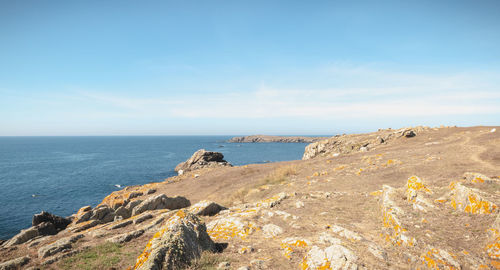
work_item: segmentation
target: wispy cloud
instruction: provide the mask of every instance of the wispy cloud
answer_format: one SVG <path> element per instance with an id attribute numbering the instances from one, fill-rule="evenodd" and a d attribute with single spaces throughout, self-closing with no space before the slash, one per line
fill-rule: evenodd
<path id="1" fill-rule="evenodd" d="M 231 119 L 290 118 L 351 119 L 357 118 L 370 119 L 393 116 L 405 117 L 483 115 L 488 114 L 500 114 L 500 80 L 496 73 L 463 72 L 452 74 L 410 73 L 389 71 L 366 66 L 333 65 L 318 71 L 334 80 L 341 81 L 340 86 L 309 89 L 262 84 L 252 91 L 177 95 L 172 97 L 139 98 L 131 96 L 105 94 L 88 91 L 80 93 L 89 99 L 128 110 L 131 117 L 136 117 L 205 118 Z"/>

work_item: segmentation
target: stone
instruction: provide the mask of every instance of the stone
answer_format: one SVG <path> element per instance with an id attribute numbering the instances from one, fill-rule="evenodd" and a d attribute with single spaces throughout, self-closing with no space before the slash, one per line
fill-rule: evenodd
<path id="1" fill-rule="evenodd" d="M 101 206 L 103 207 L 94 208 L 96 209 L 92 210 L 92 213 L 89 219 L 92 220 L 98 220 L 104 223 L 110 222 L 114 220 L 114 211 L 113 209 L 108 207 L 109 206 Z"/>
<path id="2" fill-rule="evenodd" d="M 331 228 L 332 231 L 341 236 L 350 240 L 359 241 L 363 238 L 358 234 L 352 231 L 337 225 L 332 225 Z"/>
<path id="3" fill-rule="evenodd" d="M 215 252 L 215 244 L 207 233 L 205 225 L 200 220 L 197 216 L 191 213 L 180 210 L 169 219 L 148 243 L 142 254 L 138 257 L 134 268 L 139 270 L 150 269 L 178 269 L 187 267 L 194 260 L 199 259 L 203 251 L 208 251 Z"/>
<path id="4" fill-rule="evenodd" d="M 110 229 L 116 229 L 124 227 L 129 225 L 133 223 L 133 221 L 129 219 L 124 221 L 123 221 L 111 226 Z"/>
<path id="5" fill-rule="evenodd" d="M 237 269 L 238 270 L 250 270 L 250 267 L 248 266 L 242 266 Z"/>
<path id="6" fill-rule="evenodd" d="M 276 225 L 272 224 L 267 224 L 262 227 L 262 230 L 266 238 L 270 238 L 274 237 L 283 233 L 283 229 L 280 227 Z"/>
<path id="7" fill-rule="evenodd" d="M 224 158 L 223 154 L 219 152 L 215 152 L 207 151 L 203 149 L 200 149 L 193 154 L 188 160 L 179 164 L 175 167 L 175 171 L 177 171 L 181 176 L 180 170 L 183 174 L 189 171 L 210 167 L 208 168 L 219 167 L 231 167 L 232 165 L 228 162 L 223 159 Z"/>
<path id="8" fill-rule="evenodd" d="M 197 203 L 189 208 L 189 211 L 197 215 L 204 216 L 213 216 L 217 214 L 221 211 L 226 209 L 228 209 L 214 202 L 205 200 Z"/>
<path id="9" fill-rule="evenodd" d="M 144 230 L 140 229 L 135 231 L 134 231 L 118 235 L 110 238 L 106 240 L 106 241 L 114 243 L 119 243 L 119 244 L 131 241 L 131 240 L 141 236 L 144 232 Z"/>
<path id="10" fill-rule="evenodd" d="M 126 208 L 122 206 L 120 206 L 115 210 L 114 215 L 116 217 L 120 216 L 121 217 L 124 219 L 126 219 L 130 217 L 131 211 Z"/>
<path id="11" fill-rule="evenodd" d="M 222 262 L 218 264 L 217 269 L 225 270 L 230 269 L 230 263 L 228 262 Z"/>
<path id="12" fill-rule="evenodd" d="M 51 244 L 39 248 L 38 253 L 38 257 L 41 258 L 45 258 L 54 255 L 63 251 L 66 251 L 71 249 L 72 247 L 72 243 L 74 243 L 79 240 L 79 239 L 84 237 L 83 234 L 78 234 L 73 236 L 62 238 Z"/>
<path id="13" fill-rule="evenodd" d="M 461 211 L 466 213 L 477 214 L 490 214 L 495 212 L 499 209 L 497 205 L 489 201 L 481 196 L 479 190 L 471 188 L 466 187 L 461 184 L 457 182 L 452 182 L 450 185 L 451 192 L 450 193 L 450 203 L 452 207 L 456 210 Z"/>
<path id="14" fill-rule="evenodd" d="M 10 270 L 21 269 L 22 266 L 26 264 L 30 261 L 30 258 L 28 256 L 25 256 L 17 258 L 1 263 L 0 264 L 0 270 Z"/>
<path id="15" fill-rule="evenodd" d="M 71 220 L 58 216 L 49 213 L 44 211 L 43 211 L 39 214 L 35 214 L 32 219 L 32 226 L 35 226 L 44 222 L 48 222 L 53 224 L 56 230 L 59 231 L 64 230 L 71 222 Z"/>
<path id="16" fill-rule="evenodd" d="M 134 224 L 138 224 L 141 223 L 146 220 L 149 219 L 153 218 L 153 215 L 149 213 L 145 213 L 135 218 L 133 221 Z"/>
<path id="17" fill-rule="evenodd" d="M 152 194 L 156 192 L 156 189 L 148 189 L 146 192 L 147 195 Z"/>
<path id="18" fill-rule="evenodd" d="M 473 183 L 480 183 L 488 182 L 492 182 L 496 181 L 494 180 L 489 177 L 479 173 L 471 172 L 466 172 L 465 174 L 464 172 L 463 178 L 464 178 L 466 182 Z"/>
<path id="19" fill-rule="evenodd" d="M 314 245 L 309 251 L 304 259 L 301 264 L 302 269 L 358 269 L 358 265 L 356 264 L 357 256 L 350 250 L 341 245 L 336 245 L 336 244 L 328 247 L 324 250 Z"/>
<path id="20" fill-rule="evenodd" d="M 165 209 L 174 210 L 190 206 L 190 201 L 185 198 L 180 196 L 174 197 L 167 197 L 164 193 L 156 196 L 148 198 L 140 203 L 140 204 L 133 208 L 132 212 L 132 216 L 134 216 L 149 210 Z"/>
<path id="21" fill-rule="evenodd" d="M 300 208 L 304 207 L 304 203 L 301 201 L 296 201 L 295 206 L 296 208 Z"/>
<path id="22" fill-rule="evenodd" d="M 57 233 L 57 231 L 54 225 L 54 224 L 48 222 L 44 222 L 37 225 L 24 230 L 21 230 L 21 232 L 10 239 L 3 244 L 3 247 L 9 247 L 20 244 L 24 243 L 39 236 L 49 235 L 53 235 Z"/>
<path id="23" fill-rule="evenodd" d="M 88 221 L 77 224 L 74 226 L 70 227 L 70 231 L 75 232 L 80 232 L 96 226 L 102 223 L 98 220 L 90 220 Z"/>

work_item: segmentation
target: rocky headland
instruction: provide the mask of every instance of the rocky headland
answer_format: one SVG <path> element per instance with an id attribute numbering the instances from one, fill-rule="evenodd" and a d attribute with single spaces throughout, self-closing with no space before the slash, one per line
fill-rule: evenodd
<path id="1" fill-rule="evenodd" d="M 112 193 L 95 207 L 86 206 L 70 217 L 64 218 L 43 212 L 35 216 L 31 227 L 0 245 L 0 269 L 288 269 L 500 269 L 500 136 L 495 127 L 443 128 L 415 127 L 395 130 L 389 129 L 363 134 L 336 136 L 315 142 L 307 146 L 302 160 L 230 167 L 219 152 L 199 151 L 177 167 L 184 173 L 161 182 L 129 187 Z"/>
<path id="2" fill-rule="evenodd" d="M 328 139 L 328 137 L 317 137 L 295 136 L 282 136 L 262 135 L 252 135 L 250 136 L 234 137 L 227 141 L 233 143 L 266 143 L 270 142 L 289 143 L 309 143 L 316 142 L 321 140 Z"/>

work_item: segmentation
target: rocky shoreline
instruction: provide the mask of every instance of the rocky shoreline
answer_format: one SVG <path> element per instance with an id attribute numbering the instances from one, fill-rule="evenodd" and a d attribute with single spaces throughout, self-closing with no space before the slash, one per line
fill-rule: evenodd
<path id="1" fill-rule="evenodd" d="M 221 153 L 199 150 L 191 158 L 177 166 L 179 175 L 157 183 L 127 187 L 108 196 L 96 207 L 86 206 L 70 217 L 64 218 L 43 212 L 34 216 L 32 226 L 0 245 L 0 269 L 79 269 L 90 263 L 96 268 L 164 269 L 347 269 L 497 269 L 500 265 L 500 165 L 498 160 L 500 137 L 495 128 L 487 127 L 460 128 L 452 127 L 433 128 L 415 127 L 395 130 L 387 129 L 371 133 L 336 136 L 307 145 L 301 161 L 249 165 L 233 167 L 226 161 Z M 81 261 L 97 250 L 100 255 L 91 262 Z M 110 250 L 104 255 L 103 246 Z"/>
<path id="2" fill-rule="evenodd" d="M 282 136 L 260 135 L 252 135 L 250 136 L 234 137 L 227 141 L 233 143 L 267 143 L 271 142 L 286 143 L 310 143 L 319 141 L 330 138 L 328 137 L 317 137 L 295 136 Z"/>

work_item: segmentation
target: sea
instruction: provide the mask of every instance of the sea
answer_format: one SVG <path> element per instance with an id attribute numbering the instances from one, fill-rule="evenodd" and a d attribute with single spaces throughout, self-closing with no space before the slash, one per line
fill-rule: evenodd
<path id="1" fill-rule="evenodd" d="M 0 137 L 0 239 L 9 239 L 21 230 L 30 226 L 33 215 L 43 210 L 61 216 L 68 216 L 74 213 L 81 207 L 87 205 L 96 206 L 106 196 L 112 192 L 129 186 L 161 181 L 176 174 L 174 169 L 177 164 L 186 160 L 199 148 L 223 153 L 226 160 L 235 165 L 251 164 L 301 159 L 306 143 L 226 143 L 233 136 L 89 136 L 87 137 Z"/>

